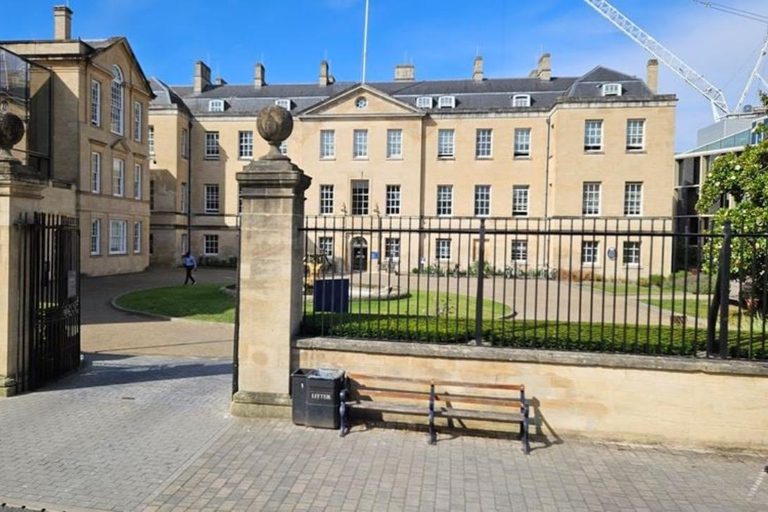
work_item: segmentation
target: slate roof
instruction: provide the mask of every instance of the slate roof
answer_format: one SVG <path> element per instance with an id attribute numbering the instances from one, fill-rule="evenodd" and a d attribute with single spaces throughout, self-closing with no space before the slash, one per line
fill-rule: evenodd
<path id="1" fill-rule="evenodd" d="M 371 82 L 368 85 L 401 101 L 415 106 L 416 98 L 424 96 L 434 97 L 433 108 L 423 110 L 445 114 L 455 113 L 548 110 L 558 101 L 598 100 L 603 101 L 651 100 L 656 97 L 642 79 L 599 66 L 580 77 L 555 77 L 550 80 L 542 80 L 538 78 L 510 78 L 476 81 L 471 79 L 453 80 Z M 193 114 L 206 116 L 251 115 L 263 108 L 274 104 L 276 99 L 291 99 L 293 114 L 300 114 L 306 110 L 359 85 L 354 82 L 337 82 L 324 87 L 317 84 L 284 84 L 266 85 L 258 89 L 252 85 L 211 85 L 201 93 L 195 93 L 192 86 L 170 86 L 169 90 L 175 92 Z M 622 87 L 622 97 L 603 98 L 601 87 L 603 83 L 619 83 Z M 444 95 L 456 96 L 456 105 L 454 109 L 437 109 L 437 98 Z M 527 94 L 531 96 L 531 106 L 514 108 L 510 105 L 515 94 Z M 208 113 L 208 104 L 210 99 L 224 99 L 226 104 L 224 113 Z"/>

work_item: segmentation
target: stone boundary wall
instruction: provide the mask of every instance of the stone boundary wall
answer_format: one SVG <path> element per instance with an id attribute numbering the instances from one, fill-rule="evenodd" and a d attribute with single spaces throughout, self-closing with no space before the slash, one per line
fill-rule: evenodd
<path id="1" fill-rule="evenodd" d="M 301 368 L 334 368 L 370 374 L 442 379 L 473 382 L 524 383 L 536 424 L 535 431 L 552 443 L 563 437 L 573 436 L 629 442 L 658 443 L 706 448 L 749 449 L 768 449 L 768 364 L 743 362 L 625 355 L 575 353 L 482 347 L 317 338 L 307 338 L 294 341 L 294 358 Z"/>

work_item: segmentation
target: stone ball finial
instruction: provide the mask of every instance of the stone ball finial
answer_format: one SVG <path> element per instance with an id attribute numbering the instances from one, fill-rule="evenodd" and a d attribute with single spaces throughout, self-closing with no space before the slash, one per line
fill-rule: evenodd
<path id="1" fill-rule="evenodd" d="M 4 100 L 0 105 L 0 160 L 18 161 L 13 156 L 10 151 L 12 147 L 22 140 L 25 132 L 24 123 L 20 117 L 8 111 L 8 103 Z"/>
<path id="2" fill-rule="evenodd" d="M 263 109 L 259 112 L 257 119 L 257 130 L 261 137 L 269 143 L 270 147 L 269 152 L 260 158 L 263 160 L 287 160 L 289 157 L 282 155 L 279 149 L 280 144 L 284 141 L 291 135 L 293 128 L 293 118 L 289 111 L 279 106 L 274 105 Z"/>

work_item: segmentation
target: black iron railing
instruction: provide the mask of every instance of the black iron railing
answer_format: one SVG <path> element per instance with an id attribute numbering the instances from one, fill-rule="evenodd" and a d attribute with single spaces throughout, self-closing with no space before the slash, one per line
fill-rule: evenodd
<path id="1" fill-rule="evenodd" d="M 747 233 L 712 223 L 708 232 L 697 232 L 702 223 L 689 224 L 669 218 L 448 218 L 325 216 L 307 218 L 302 231 L 305 243 L 305 289 L 302 332 L 306 335 L 549 349 L 638 354 L 749 359 L 768 359 L 765 313 L 768 309 L 768 285 L 762 248 L 768 244 L 768 233 Z"/>

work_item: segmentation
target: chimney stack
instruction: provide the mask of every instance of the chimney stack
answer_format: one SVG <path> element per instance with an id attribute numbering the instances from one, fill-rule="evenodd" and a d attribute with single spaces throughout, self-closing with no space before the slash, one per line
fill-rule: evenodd
<path id="1" fill-rule="evenodd" d="M 483 59 L 481 56 L 477 56 L 474 60 L 473 73 L 472 77 L 474 81 L 484 81 L 483 66 Z"/>
<path id="2" fill-rule="evenodd" d="M 551 56 L 549 53 L 545 53 L 538 59 L 537 73 L 537 77 L 544 81 L 548 81 L 551 80 Z"/>
<path id="3" fill-rule="evenodd" d="M 654 94 L 658 94 L 658 69 L 659 67 L 658 60 L 654 59 L 649 59 L 647 65 L 647 84 L 650 89 Z"/>
<path id="4" fill-rule="evenodd" d="M 218 87 L 219 86 L 227 85 L 227 83 L 225 79 L 224 79 L 220 76 L 219 76 L 215 79 L 215 83 Z"/>
<path id="5" fill-rule="evenodd" d="M 265 68 L 263 64 L 259 62 L 255 65 L 254 74 L 254 85 L 257 89 L 262 87 L 266 85 L 265 76 Z"/>
<path id="6" fill-rule="evenodd" d="M 334 77 L 330 74 L 328 61 L 324 60 L 320 62 L 319 85 L 322 86 L 327 86 L 333 84 L 335 81 Z"/>
<path id="7" fill-rule="evenodd" d="M 195 64 L 194 87 L 194 93 L 201 93 L 205 91 L 211 84 L 210 73 L 210 69 L 205 63 L 201 61 L 197 61 Z"/>
<path id="8" fill-rule="evenodd" d="M 415 81 L 415 68 L 413 64 L 402 64 L 395 66 L 395 73 L 394 77 L 395 81 Z"/>
<path id="9" fill-rule="evenodd" d="M 54 40 L 71 40 L 71 19 L 73 11 L 68 6 L 62 5 L 58 5 L 53 8 L 54 12 Z"/>

